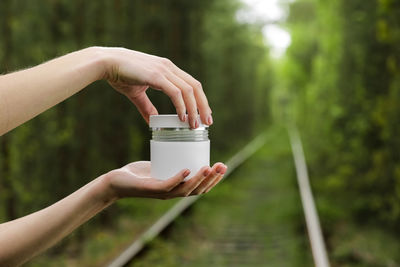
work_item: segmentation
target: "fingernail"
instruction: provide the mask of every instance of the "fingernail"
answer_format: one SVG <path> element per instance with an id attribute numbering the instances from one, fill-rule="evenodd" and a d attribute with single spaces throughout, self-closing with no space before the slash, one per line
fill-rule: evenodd
<path id="1" fill-rule="evenodd" d="M 225 173 L 226 169 L 225 170 L 224 166 L 221 166 L 221 165 L 217 167 L 216 172 L 221 174 Z"/>
<path id="2" fill-rule="evenodd" d="M 199 126 L 199 120 L 200 119 L 196 118 L 195 123 L 195 128 L 198 128 Z"/>
<path id="3" fill-rule="evenodd" d="M 220 173 L 222 170 L 222 166 L 218 166 L 216 170 L 217 173 Z"/>
<path id="4" fill-rule="evenodd" d="M 210 173 L 210 169 L 208 168 L 203 172 L 203 176 L 208 176 Z"/>
<path id="5" fill-rule="evenodd" d="M 208 125 L 212 125 L 213 124 L 213 120 L 211 114 L 210 114 L 207 119 L 207 121 Z"/>
<path id="6" fill-rule="evenodd" d="M 184 114 L 184 122 L 186 122 L 188 117 L 187 114 Z"/>
<path id="7" fill-rule="evenodd" d="M 183 177 L 187 177 L 190 173 L 190 170 L 188 169 L 183 172 Z"/>
<path id="8" fill-rule="evenodd" d="M 180 114 L 179 117 L 182 122 L 186 121 L 185 120 L 185 114 Z"/>

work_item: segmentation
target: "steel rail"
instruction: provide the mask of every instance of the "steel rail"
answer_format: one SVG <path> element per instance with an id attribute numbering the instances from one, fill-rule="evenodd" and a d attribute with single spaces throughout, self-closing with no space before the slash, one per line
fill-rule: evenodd
<path id="1" fill-rule="evenodd" d="M 294 126 L 289 126 L 288 129 L 291 146 L 297 175 L 297 180 L 300 192 L 302 204 L 305 216 L 306 224 L 311 246 L 312 253 L 314 261 L 316 267 L 328 267 L 330 266 L 322 233 L 320 223 L 313 196 L 309 181 L 309 177 L 302 144 L 297 128 Z"/>

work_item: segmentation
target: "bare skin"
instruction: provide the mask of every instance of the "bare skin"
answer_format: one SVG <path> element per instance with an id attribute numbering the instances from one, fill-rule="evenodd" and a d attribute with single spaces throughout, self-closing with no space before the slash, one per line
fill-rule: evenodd
<path id="1" fill-rule="evenodd" d="M 210 109 L 207 99 L 199 82 L 173 64 L 170 60 L 122 48 L 91 47 L 64 56 L 26 70 L 0 76 L 0 135 L 4 134 L 74 94 L 96 80 L 105 79 L 119 92 L 127 96 L 136 106 L 147 123 L 150 115 L 158 114 L 157 110 L 145 94 L 149 87 L 165 92 L 171 99 L 181 120 L 188 120 L 192 128 L 198 127 L 197 115 L 199 111 L 203 123 L 210 125 L 213 123 Z M 131 163 L 121 168 L 113 170 L 95 179 L 67 197 L 44 209 L 18 219 L 0 224 L 0 266 L 13 266 L 20 265 L 51 246 L 102 210 L 121 198 L 130 197 L 140 197 L 164 199 L 202 194 L 212 189 L 223 177 L 227 169 L 223 163 L 216 163 L 213 167 L 205 166 L 187 181 L 183 180 L 190 174 L 189 170 L 183 170 L 164 182 L 150 177 L 150 163 L 143 161 Z"/>

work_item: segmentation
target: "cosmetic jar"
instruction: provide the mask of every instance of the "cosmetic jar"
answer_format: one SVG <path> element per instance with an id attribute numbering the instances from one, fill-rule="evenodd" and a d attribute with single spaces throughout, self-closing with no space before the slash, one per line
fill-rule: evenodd
<path id="1" fill-rule="evenodd" d="M 150 141 L 151 173 L 152 177 L 163 180 L 173 177 L 179 172 L 184 169 L 188 169 L 192 172 L 184 180 L 190 179 L 194 175 L 204 166 L 209 166 L 210 150 L 210 142 L 208 136 L 208 126 L 201 123 L 197 129 L 191 129 L 188 122 L 181 122 L 177 115 L 151 115 L 149 125 L 152 132 L 152 140 Z"/>

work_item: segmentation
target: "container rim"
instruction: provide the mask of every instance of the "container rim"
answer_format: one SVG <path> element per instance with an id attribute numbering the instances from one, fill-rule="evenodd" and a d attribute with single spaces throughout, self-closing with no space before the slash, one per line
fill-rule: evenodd
<path id="1" fill-rule="evenodd" d="M 177 114 L 164 114 L 160 115 L 150 115 L 149 122 L 149 127 L 152 128 L 190 128 L 188 121 L 184 122 L 180 121 Z M 200 122 L 199 126 L 200 128 L 205 127 L 203 128 L 208 128 L 208 125 L 202 123 L 200 119 L 200 118 L 199 114 L 198 117 Z"/>

